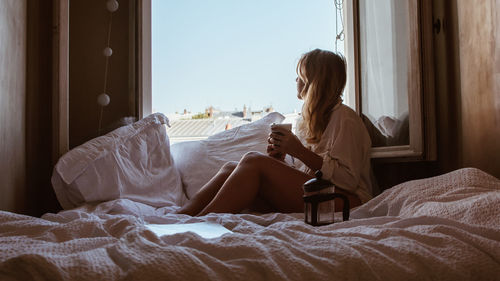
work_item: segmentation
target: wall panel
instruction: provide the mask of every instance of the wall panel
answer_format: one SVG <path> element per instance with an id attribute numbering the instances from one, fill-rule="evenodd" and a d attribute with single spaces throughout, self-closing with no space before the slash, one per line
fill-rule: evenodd
<path id="1" fill-rule="evenodd" d="M 57 160 L 53 158 L 52 131 L 52 84 L 54 75 L 52 71 L 53 37 L 54 30 L 52 23 L 53 5 L 52 1 L 42 0 L 29 0 L 27 6 L 27 49 L 26 124 L 26 166 L 27 170 L 26 187 L 28 194 L 27 203 L 29 207 L 27 213 L 35 216 L 39 216 L 47 212 L 56 212 L 60 208 L 51 185 L 52 164 Z"/>
<path id="2" fill-rule="evenodd" d="M 25 212 L 26 206 L 26 188 L 25 184 L 26 172 L 25 130 L 26 78 L 26 8 L 27 4 L 26 0 L 1 0 L 0 5 L 0 160 L 0 209 L 17 212 Z"/>
<path id="3" fill-rule="evenodd" d="M 500 47 L 499 43 L 500 37 L 500 0 L 487 0 L 477 1 L 461 0 L 457 2 L 458 18 L 460 66 L 461 112 L 462 166 L 466 167 L 471 166 L 482 169 L 500 178 Z"/>

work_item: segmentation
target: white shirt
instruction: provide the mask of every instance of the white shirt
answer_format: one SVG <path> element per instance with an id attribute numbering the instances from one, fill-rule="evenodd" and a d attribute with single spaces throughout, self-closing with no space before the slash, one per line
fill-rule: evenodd
<path id="1" fill-rule="evenodd" d="M 323 158 L 323 162 L 321 170 L 323 179 L 331 181 L 335 185 L 345 190 L 356 194 L 360 199 L 364 203 L 372 198 L 372 190 L 370 161 L 371 139 L 361 119 L 355 111 L 343 104 L 338 104 L 334 108 L 331 114 L 329 122 L 319 142 L 313 145 L 306 143 L 302 133 L 297 131 L 297 135 L 304 145 Z M 295 161 L 295 167 L 304 172 L 313 175 L 315 171 L 313 171 L 300 161 Z"/>

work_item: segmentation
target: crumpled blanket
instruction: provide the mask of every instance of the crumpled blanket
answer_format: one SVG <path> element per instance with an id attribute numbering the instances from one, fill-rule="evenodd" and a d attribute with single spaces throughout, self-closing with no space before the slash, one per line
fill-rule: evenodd
<path id="1" fill-rule="evenodd" d="M 351 220 L 315 228 L 303 222 L 303 214 L 211 214 L 201 217 L 172 214 L 176 206 L 156 208 L 128 200 L 116 200 L 66 211 L 37 218 L 6 212 L 0 212 L 0 280 L 318 280 L 500 280 L 500 181 L 478 169 L 468 168 L 431 178 L 407 182 L 387 190 L 367 203 L 352 211 Z M 219 223 L 233 232 L 211 239 L 205 239 L 191 232 L 181 233 L 159 237 L 145 227 L 145 223 L 163 224 L 200 222 L 200 220 Z"/>

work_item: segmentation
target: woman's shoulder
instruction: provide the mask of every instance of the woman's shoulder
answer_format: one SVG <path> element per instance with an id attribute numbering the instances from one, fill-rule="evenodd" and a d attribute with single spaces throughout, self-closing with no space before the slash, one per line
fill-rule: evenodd
<path id="1" fill-rule="evenodd" d="M 338 109 L 338 113 L 337 120 L 339 127 L 350 130 L 356 132 L 357 136 L 366 139 L 367 146 L 371 146 L 371 140 L 370 136 L 362 119 L 356 111 L 346 105 L 342 104 Z"/>
<path id="2" fill-rule="evenodd" d="M 331 115 L 329 123 L 327 129 L 335 131 L 340 130 L 353 130 L 358 132 L 369 137 L 362 119 L 358 114 L 358 113 L 348 106 L 344 104 L 340 104 L 339 106 L 335 108 Z"/>
<path id="3" fill-rule="evenodd" d="M 342 103 L 342 104 L 339 105 L 337 109 L 338 111 L 346 114 L 350 114 L 357 115 L 356 111 L 352 109 L 352 108 L 347 105 Z"/>
<path id="4" fill-rule="evenodd" d="M 358 114 L 353 109 L 348 106 L 344 104 L 339 104 L 339 105 L 335 107 L 332 113 L 330 118 L 330 122 L 341 122 L 347 120 L 349 120 L 362 121 Z"/>

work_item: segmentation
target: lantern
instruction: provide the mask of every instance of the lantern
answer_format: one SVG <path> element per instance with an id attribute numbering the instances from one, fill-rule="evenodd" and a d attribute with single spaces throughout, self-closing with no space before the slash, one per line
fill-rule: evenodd
<path id="1" fill-rule="evenodd" d="M 335 193 L 335 186 L 329 181 L 322 179 L 322 172 L 318 170 L 315 174 L 316 177 L 308 181 L 303 185 L 304 193 L 303 199 L 304 201 L 304 218 L 305 222 L 314 226 L 319 226 L 334 223 L 335 215 L 335 198 L 341 198 L 343 201 L 343 221 L 349 220 L 349 211 L 350 207 L 348 197 L 339 193 Z"/>

